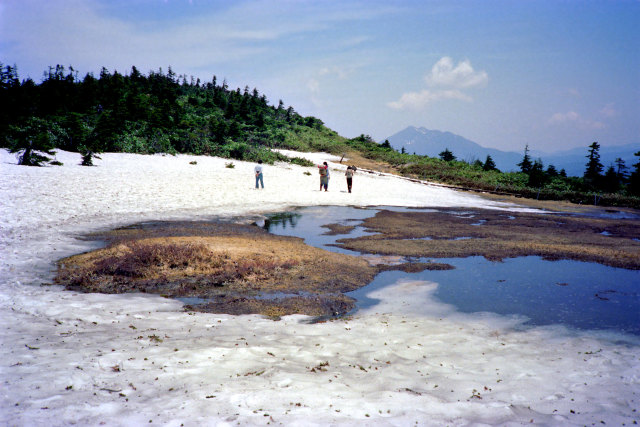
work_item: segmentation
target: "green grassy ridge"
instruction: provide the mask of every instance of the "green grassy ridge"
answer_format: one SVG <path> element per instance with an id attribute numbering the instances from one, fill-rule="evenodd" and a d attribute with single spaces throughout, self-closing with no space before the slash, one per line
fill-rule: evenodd
<path id="1" fill-rule="evenodd" d="M 369 136 L 361 135 L 360 137 L 345 141 L 343 145 L 361 153 L 364 157 L 394 166 L 398 173 L 403 176 L 432 181 L 468 189 L 502 193 L 540 200 L 564 200 L 579 204 L 595 204 L 607 206 L 630 207 L 640 209 L 640 197 L 624 192 L 608 192 L 593 190 L 583 178 L 556 176 L 545 176 L 545 183 L 535 188 L 529 185 L 530 175 L 520 172 L 510 172 L 504 173 L 497 170 L 483 170 L 481 164 L 471 164 L 461 161 L 445 161 L 439 158 L 403 153 L 376 143 Z"/>

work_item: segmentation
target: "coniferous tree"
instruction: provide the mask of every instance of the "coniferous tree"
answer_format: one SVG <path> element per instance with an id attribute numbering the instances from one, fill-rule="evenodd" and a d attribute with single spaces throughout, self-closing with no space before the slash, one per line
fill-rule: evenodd
<path id="1" fill-rule="evenodd" d="M 487 155 L 486 159 L 482 167 L 482 168 L 484 171 L 488 171 L 497 170 L 496 164 L 495 163 L 491 157 L 490 155 Z"/>
<path id="2" fill-rule="evenodd" d="M 125 151 L 143 153 L 184 151 L 202 154 L 246 156 L 272 156 L 261 148 L 279 146 L 291 143 L 285 135 L 294 126 L 306 126 L 322 133 L 327 131 L 322 121 L 314 117 L 303 118 L 291 107 L 285 109 L 283 102 L 277 107 L 268 105 L 268 99 L 256 89 L 230 90 L 225 79 L 219 86 L 217 77 L 213 76 L 212 82 L 202 85 L 198 79 L 176 74 L 169 67 L 167 75 L 160 69 L 143 76 L 134 65 L 128 75 L 102 68 L 97 79 L 90 72 L 81 81 L 74 67 L 54 66 L 44 73 L 43 83 L 35 84 L 30 78 L 19 84 L 16 67 L 0 65 L 0 144 L 6 148 L 22 146 L 20 153 L 25 164 L 44 163 L 45 159 L 32 155 L 35 142 L 53 141 L 53 147 L 85 154 L 85 165 L 98 153 L 105 151 Z M 31 138 L 31 147 L 20 137 L 26 132 L 32 135 L 34 127 L 27 124 L 31 117 L 46 122 L 49 133 L 40 132 L 38 140 Z M 224 147 L 237 142 L 232 150 Z M 47 156 L 46 151 L 41 151 L 39 156 Z"/>
<path id="3" fill-rule="evenodd" d="M 93 166 L 93 160 L 94 158 L 101 159 L 98 155 L 91 150 L 83 146 L 79 147 L 79 148 L 82 158 L 81 165 L 84 166 Z"/>
<path id="4" fill-rule="evenodd" d="M 599 152 L 600 146 L 597 142 L 593 142 L 589 147 L 589 154 L 586 156 L 589 160 L 586 165 L 586 169 L 584 175 L 585 181 L 595 187 L 599 186 L 602 176 L 603 166 L 600 161 L 600 156 Z"/>
<path id="5" fill-rule="evenodd" d="M 439 153 L 439 155 L 440 159 L 444 161 L 449 162 L 456 160 L 456 158 L 451 151 L 447 148 L 445 150 Z"/>
<path id="6" fill-rule="evenodd" d="M 524 156 L 521 162 L 517 163 L 517 164 L 520 168 L 523 173 L 529 174 L 533 165 L 531 161 L 531 159 L 528 153 L 529 153 L 528 144 L 526 144 L 524 152 Z"/>
<path id="7" fill-rule="evenodd" d="M 640 151 L 639 151 L 635 153 L 634 152 L 634 156 L 638 157 L 638 162 L 633 165 L 635 169 L 631 174 L 629 178 L 629 183 L 627 187 L 627 190 L 631 195 L 640 196 Z"/>
<path id="8" fill-rule="evenodd" d="M 545 185 L 546 179 L 546 175 L 544 171 L 543 163 L 541 159 L 534 160 L 534 162 L 529 172 L 529 177 L 527 185 L 531 187 L 539 188 Z"/>
<path id="9" fill-rule="evenodd" d="M 614 193 L 618 191 L 621 183 L 618 175 L 614 166 L 610 165 L 607 169 L 602 179 L 602 189 L 606 192 L 610 193 Z"/>
<path id="10" fill-rule="evenodd" d="M 63 133 L 62 129 L 57 125 L 53 125 L 42 119 L 35 117 L 30 117 L 26 123 L 20 126 L 11 126 L 9 130 L 9 145 L 10 153 L 18 153 L 18 164 L 28 166 L 42 166 L 52 160 L 49 156 L 53 156 L 57 140 Z"/>
<path id="11" fill-rule="evenodd" d="M 615 162 L 616 166 L 616 173 L 620 182 L 625 183 L 627 179 L 627 174 L 628 168 L 625 163 L 625 161 L 621 158 L 616 158 Z"/>

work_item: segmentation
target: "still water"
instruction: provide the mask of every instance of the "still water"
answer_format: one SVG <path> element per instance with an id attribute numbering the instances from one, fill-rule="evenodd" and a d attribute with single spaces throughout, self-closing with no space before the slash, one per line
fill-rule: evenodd
<path id="1" fill-rule="evenodd" d="M 365 296 L 371 291 L 394 283 L 400 279 L 423 280 L 439 283 L 434 296 L 441 302 L 453 305 L 461 312 L 490 312 L 506 315 L 521 315 L 528 318 L 527 325 L 541 325 L 562 324 L 580 329 L 607 329 L 640 335 L 640 272 L 604 266 L 599 264 L 565 260 L 559 261 L 546 261 L 538 257 L 531 256 L 507 259 L 502 262 L 491 262 L 481 257 L 433 259 L 456 266 L 454 270 L 408 273 L 395 271 L 380 273 L 370 285 L 348 294 L 357 299 L 357 307 L 363 308 L 375 305 L 377 301 Z M 347 207 L 309 207 L 285 213 L 270 215 L 265 226 L 271 233 L 301 237 L 310 245 L 341 253 L 358 254 L 331 245 L 338 239 L 346 237 L 356 237 L 368 234 L 359 224 L 363 219 L 375 215 L 377 208 L 363 209 Z M 329 230 L 321 225 L 337 223 L 356 227 L 347 235 L 324 235 Z M 412 259 L 425 262 L 429 259 Z"/>

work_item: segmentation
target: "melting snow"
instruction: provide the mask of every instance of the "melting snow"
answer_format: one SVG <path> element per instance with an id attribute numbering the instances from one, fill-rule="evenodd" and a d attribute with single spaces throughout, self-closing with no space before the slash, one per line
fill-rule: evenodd
<path id="1" fill-rule="evenodd" d="M 324 154 L 306 154 L 316 162 L 328 161 L 333 169 L 328 193 L 320 192 L 315 169 L 282 164 L 264 167 L 265 190 L 254 190 L 253 164 L 234 160 L 235 168 L 226 168 L 227 159 L 191 156 L 104 154 L 95 167 L 81 167 L 79 154 L 59 152 L 57 157 L 65 166 L 40 168 L 20 167 L 6 150 L 0 150 L 0 365 L 0 423 L 7 425 L 219 425 L 396 425 L 565 424 L 631 424 L 639 420 L 640 348 L 637 338 L 573 331 L 559 326 L 519 330 L 520 319 L 485 313 L 463 314 L 430 298 L 437 283 L 403 281 L 374 293 L 381 303 L 351 318 L 310 325 L 306 316 L 288 316 L 278 323 L 255 316 L 233 316 L 182 312 L 182 303 L 157 296 L 83 294 L 41 284 L 51 282 L 56 259 L 93 248 L 91 243 L 76 239 L 80 234 L 148 220 L 201 219 L 272 212 L 295 206 L 326 205 L 384 205 L 434 207 L 480 207 L 513 210 L 517 207 L 496 204 L 472 195 L 383 175 L 359 173 L 354 177 L 354 193 L 348 194 L 337 158 Z M 415 301 L 431 301 L 428 310 L 415 308 Z"/>

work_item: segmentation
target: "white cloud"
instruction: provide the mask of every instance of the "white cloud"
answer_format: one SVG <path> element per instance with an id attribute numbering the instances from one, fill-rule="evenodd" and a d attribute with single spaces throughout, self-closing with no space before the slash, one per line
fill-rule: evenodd
<path id="1" fill-rule="evenodd" d="M 488 76 L 486 72 L 482 71 L 477 72 L 473 68 L 469 60 L 460 61 L 456 66 L 450 57 L 443 57 L 432 67 L 431 72 L 424 77 L 425 82 L 435 89 L 429 90 L 424 90 L 417 92 L 408 92 L 403 94 L 398 100 L 387 103 L 388 107 L 399 110 L 406 109 L 419 110 L 434 102 L 447 99 L 455 99 L 470 102 L 474 99 L 462 90 L 484 86 L 488 83 Z"/>
<path id="2" fill-rule="evenodd" d="M 319 70 L 317 74 L 322 77 L 329 76 L 334 76 L 341 80 L 348 78 L 353 73 L 357 67 L 356 65 L 350 67 L 338 66 L 323 67 Z"/>
<path id="3" fill-rule="evenodd" d="M 387 103 L 390 108 L 397 109 L 407 109 L 418 110 L 423 108 L 430 103 L 444 99 L 455 99 L 472 102 L 472 98 L 458 90 L 444 90 L 434 91 L 424 90 L 420 92 L 409 92 L 402 95 L 399 100 Z"/>
<path id="4" fill-rule="evenodd" d="M 471 65 L 469 60 L 460 61 L 455 67 L 452 58 L 448 57 L 443 57 L 433 66 L 431 72 L 425 76 L 425 81 L 429 86 L 442 87 L 450 87 L 460 89 L 482 86 L 486 85 L 488 81 L 488 74 L 484 71 L 475 71 Z"/>
<path id="5" fill-rule="evenodd" d="M 549 122 L 552 124 L 564 123 L 569 122 L 574 122 L 579 120 L 581 116 L 577 113 L 573 111 L 570 111 L 566 113 L 556 113 L 550 118 Z"/>
<path id="6" fill-rule="evenodd" d="M 581 129 L 592 130 L 597 130 L 606 128 L 606 124 L 600 121 L 596 121 L 583 118 L 580 114 L 574 111 L 570 111 L 565 113 L 557 113 L 553 114 L 549 120 L 549 124 L 556 125 L 561 125 L 572 124 L 577 127 Z"/>

